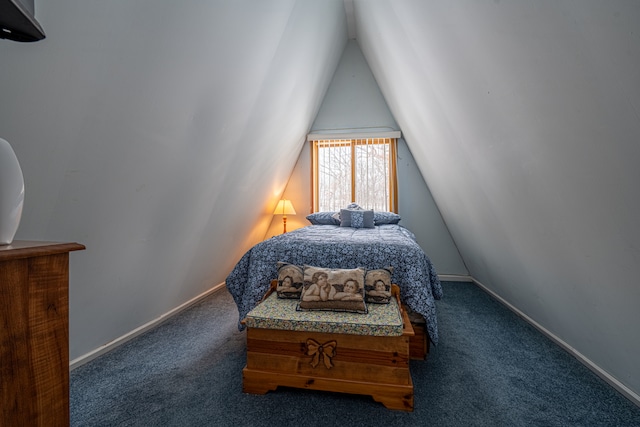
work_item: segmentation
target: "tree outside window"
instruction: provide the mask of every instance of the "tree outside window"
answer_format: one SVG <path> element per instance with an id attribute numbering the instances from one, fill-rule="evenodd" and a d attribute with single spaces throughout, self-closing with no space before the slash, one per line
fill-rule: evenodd
<path id="1" fill-rule="evenodd" d="M 352 202 L 356 202 L 365 209 L 371 209 L 379 211 L 397 211 L 396 156 L 396 140 L 392 138 L 371 138 L 367 139 L 312 140 L 313 185 L 313 205 L 315 211 L 338 211 Z"/>

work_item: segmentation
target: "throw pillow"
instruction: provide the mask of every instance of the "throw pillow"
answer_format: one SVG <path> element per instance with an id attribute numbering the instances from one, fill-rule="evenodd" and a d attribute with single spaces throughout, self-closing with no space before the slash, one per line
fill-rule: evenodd
<path id="1" fill-rule="evenodd" d="M 365 276 L 365 288 L 366 302 L 382 304 L 388 304 L 391 299 L 391 279 L 393 270 L 393 266 L 380 269 L 368 270 Z"/>
<path id="2" fill-rule="evenodd" d="M 365 300 L 364 276 L 365 268 L 345 269 L 333 269 L 304 265 L 304 284 L 300 300 L 297 306 L 298 311 L 316 310 L 333 311 L 345 311 L 365 314 L 368 312 Z"/>
<path id="3" fill-rule="evenodd" d="M 306 218 L 312 225 L 340 225 L 340 221 L 339 218 L 333 218 L 336 212 L 330 211 L 332 212 L 317 212 L 307 215 Z"/>
<path id="4" fill-rule="evenodd" d="M 400 215 L 392 212 L 376 211 L 374 214 L 374 225 L 394 224 L 398 224 L 401 219 Z"/>
<path id="5" fill-rule="evenodd" d="M 374 214 L 373 210 L 359 210 L 341 209 L 340 214 L 340 227 L 365 228 L 374 228 Z"/>
<path id="6" fill-rule="evenodd" d="M 346 207 L 343 209 L 352 210 L 365 210 L 361 206 L 356 203 L 351 203 Z M 336 211 L 332 216 L 334 219 L 338 221 L 338 226 L 341 220 L 340 215 L 340 211 Z"/>
<path id="7" fill-rule="evenodd" d="M 276 291 L 278 298 L 291 299 L 299 299 L 302 291 L 304 280 L 304 271 L 302 266 L 300 266 L 284 262 L 277 262 L 278 280 Z"/>

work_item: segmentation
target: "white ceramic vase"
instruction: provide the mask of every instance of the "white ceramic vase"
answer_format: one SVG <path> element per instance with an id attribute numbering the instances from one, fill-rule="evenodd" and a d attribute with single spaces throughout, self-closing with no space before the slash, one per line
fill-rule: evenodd
<path id="1" fill-rule="evenodd" d="M 0 245 L 6 245 L 11 244 L 19 225 L 22 213 L 24 198 L 24 183 L 22 171 L 17 158 L 10 144 L 5 140 L 0 137 Z"/>

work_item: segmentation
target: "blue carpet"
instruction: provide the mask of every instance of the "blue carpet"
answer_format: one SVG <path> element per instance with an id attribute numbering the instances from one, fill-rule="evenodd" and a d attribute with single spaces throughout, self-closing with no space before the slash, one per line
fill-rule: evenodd
<path id="1" fill-rule="evenodd" d="M 219 291 L 139 337 L 71 372 L 71 426 L 78 426 L 344 426 L 400 425 L 405 426 L 640 426 L 640 409 L 603 381 L 570 355 L 472 283 L 444 282 L 444 299 L 437 302 L 441 343 L 429 353 L 427 361 L 411 361 L 411 369 L 415 392 L 415 410 L 409 413 L 388 410 L 370 397 L 284 388 L 262 395 L 242 394 L 242 369 L 245 364 L 245 333 L 237 330 L 237 310 L 227 290 Z"/>

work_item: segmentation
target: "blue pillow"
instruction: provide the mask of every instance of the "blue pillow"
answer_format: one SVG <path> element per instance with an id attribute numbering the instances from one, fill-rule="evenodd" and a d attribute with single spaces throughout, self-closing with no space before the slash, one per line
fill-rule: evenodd
<path id="1" fill-rule="evenodd" d="M 400 215 L 392 212 L 376 211 L 374 214 L 374 225 L 394 224 L 398 224 L 401 219 Z"/>
<path id="2" fill-rule="evenodd" d="M 313 225 L 340 225 L 340 221 L 332 216 L 337 212 L 332 212 L 326 211 L 328 212 L 318 212 L 310 214 L 305 218 Z"/>
<path id="3" fill-rule="evenodd" d="M 374 214 L 373 210 L 359 210 L 341 209 L 340 214 L 340 227 L 365 228 L 374 228 Z"/>
<path id="4" fill-rule="evenodd" d="M 356 203 L 351 203 L 344 209 L 349 210 L 365 210 L 361 206 Z M 340 222 L 340 211 L 333 213 L 332 217 L 338 221 L 338 226 Z"/>

